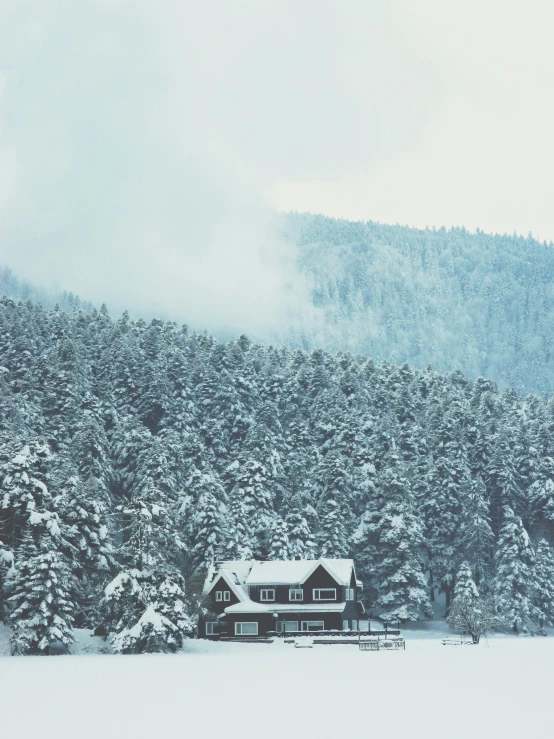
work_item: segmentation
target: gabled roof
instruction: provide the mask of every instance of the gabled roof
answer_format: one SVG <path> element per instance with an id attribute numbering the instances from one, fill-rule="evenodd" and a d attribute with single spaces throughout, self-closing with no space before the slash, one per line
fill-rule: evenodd
<path id="1" fill-rule="evenodd" d="M 241 602 L 248 599 L 247 585 L 290 585 L 303 584 L 319 566 L 322 566 L 339 585 L 349 587 L 353 571 L 355 576 L 354 563 L 352 559 L 336 559 L 322 558 L 317 560 L 277 560 L 267 561 L 245 560 L 237 560 L 221 562 L 209 568 L 203 590 L 205 596 L 210 593 L 218 579 L 222 577 Z"/>
<path id="2" fill-rule="evenodd" d="M 332 559 L 323 558 L 316 560 L 255 561 L 245 583 L 247 585 L 284 585 L 303 584 L 321 564 L 338 584 L 346 586 L 350 584 L 354 563 L 352 559 Z"/>
<path id="3" fill-rule="evenodd" d="M 228 561 L 220 563 L 218 567 L 210 567 L 203 589 L 204 595 L 208 595 L 213 589 L 220 577 L 222 577 L 232 591 L 240 601 L 248 600 L 248 596 L 243 586 L 244 582 L 248 575 L 253 563 L 252 561 L 239 560 L 235 561 Z"/>

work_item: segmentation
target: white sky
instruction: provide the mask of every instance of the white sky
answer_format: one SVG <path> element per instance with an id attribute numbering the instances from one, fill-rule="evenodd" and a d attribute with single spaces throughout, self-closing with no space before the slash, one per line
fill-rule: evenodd
<path id="1" fill-rule="evenodd" d="M 355 219 L 524 233 L 554 240 L 554 52 L 551 39 L 554 12 L 548 2 L 409 0 L 214 0 L 204 3 L 173 0 L 0 0 L 0 261 L 41 284 L 55 282 L 93 300 L 107 300 L 116 307 L 158 309 L 209 327 L 253 328 L 279 320 L 304 291 L 290 252 L 279 242 L 266 208 L 304 210 Z"/>

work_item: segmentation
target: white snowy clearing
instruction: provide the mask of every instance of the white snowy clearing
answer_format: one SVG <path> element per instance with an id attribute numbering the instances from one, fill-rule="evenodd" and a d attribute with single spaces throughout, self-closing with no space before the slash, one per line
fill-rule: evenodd
<path id="1" fill-rule="evenodd" d="M 190 737 L 271 738 L 366 736 L 433 739 L 437 737 L 506 738 L 527 736 L 536 739 L 553 736 L 552 670 L 554 663 L 554 638 L 497 637 L 477 646 L 441 646 L 440 633 L 427 630 L 408 634 L 406 652 L 360 652 L 356 646 L 338 645 L 299 649 L 283 644 L 218 644 L 199 640 L 189 642 L 185 651 L 176 655 L 117 656 L 79 653 L 67 657 L 0 657 L 0 736 L 12 739 L 33 737 L 85 739 Z M 99 640 L 88 639 L 75 650 L 98 649 Z M 0 626 L 0 654 L 6 654 L 5 632 Z"/>

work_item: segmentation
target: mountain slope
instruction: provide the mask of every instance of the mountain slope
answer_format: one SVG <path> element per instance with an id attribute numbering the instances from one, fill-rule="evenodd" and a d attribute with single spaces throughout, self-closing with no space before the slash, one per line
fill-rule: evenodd
<path id="1" fill-rule="evenodd" d="M 554 389 L 554 377 L 550 364 L 554 332 L 554 248 L 530 238 L 471 233 L 463 229 L 418 230 L 406 227 L 342 221 L 306 214 L 288 214 L 285 227 L 286 237 L 298 245 L 298 263 L 308 279 L 315 316 L 297 325 L 287 338 L 289 344 L 300 342 L 308 349 L 319 345 L 330 351 L 345 350 L 399 363 L 406 361 L 422 369 L 428 364 L 439 370 L 459 369 L 471 377 L 484 376 L 496 379 L 501 387 L 513 387 L 522 392 L 551 393 Z"/>

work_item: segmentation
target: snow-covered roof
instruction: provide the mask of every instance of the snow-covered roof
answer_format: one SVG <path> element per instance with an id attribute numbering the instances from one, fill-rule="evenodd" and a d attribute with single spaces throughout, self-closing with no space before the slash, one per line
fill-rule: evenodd
<path id="1" fill-rule="evenodd" d="M 324 558 L 317 560 L 279 560 L 255 562 L 246 580 L 245 585 L 276 585 L 303 584 L 319 565 L 323 566 L 339 584 L 346 586 L 350 584 L 351 576 L 354 564 L 352 559 L 331 559 Z"/>
<path id="2" fill-rule="evenodd" d="M 243 586 L 244 582 L 248 575 L 253 563 L 252 561 L 238 560 L 236 561 L 228 561 L 220 563 L 219 565 L 210 567 L 204 586 L 203 591 L 205 595 L 209 594 L 221 576 L 240 601 L 248 600 L 248 596 Z"/>
<path id="3" fill-rule="evenodd" d="M 246 585 L 256 585 L 271 584 L 275 585 L 300 583 L 304 581 L 314 569 L 315 560 L 276 560 L 272 561 L 256 561 L 250 572 L 246 581 Z"/>
<path id="4" fill-rule="evenodd" d="M 347 586 L 350 584 L 353 568 L 354 570 L 354 563 L 353 559 L 336 559 L 322 558 L 320 561 L 323 565 L 342 585 Z"/>
<path id="5" fill-rule="evenodd" d="M 251 585 L 290 585 L 303 584 L 319 566 L 323 566 L 338 584 L 349 587 L 353 570 L 355 576 L 354 563 L 352 559 L 336 559 L 323 558 L 316 560 L 274 560 L 270 561 L 240 560 L 225 561 L 210 566 L 206 578 L 203 591 L 204 595 L 209 595 L 219 577 L 223 577 L 231 589 L 240 601 L 248 600 L 247 587 Z"/>
<path id="6" fill-rule="evenodd" d="M 291 603 L 287 604 L 269 603 L 257 603 L 249 599 L 235 604 L 224 609 L 225 614 L 248 613 L 306 613 L 323 612 L 328 613 L 333 612 L 343 612 L 347 603 L 321 603 L 307 604 Z"/>

